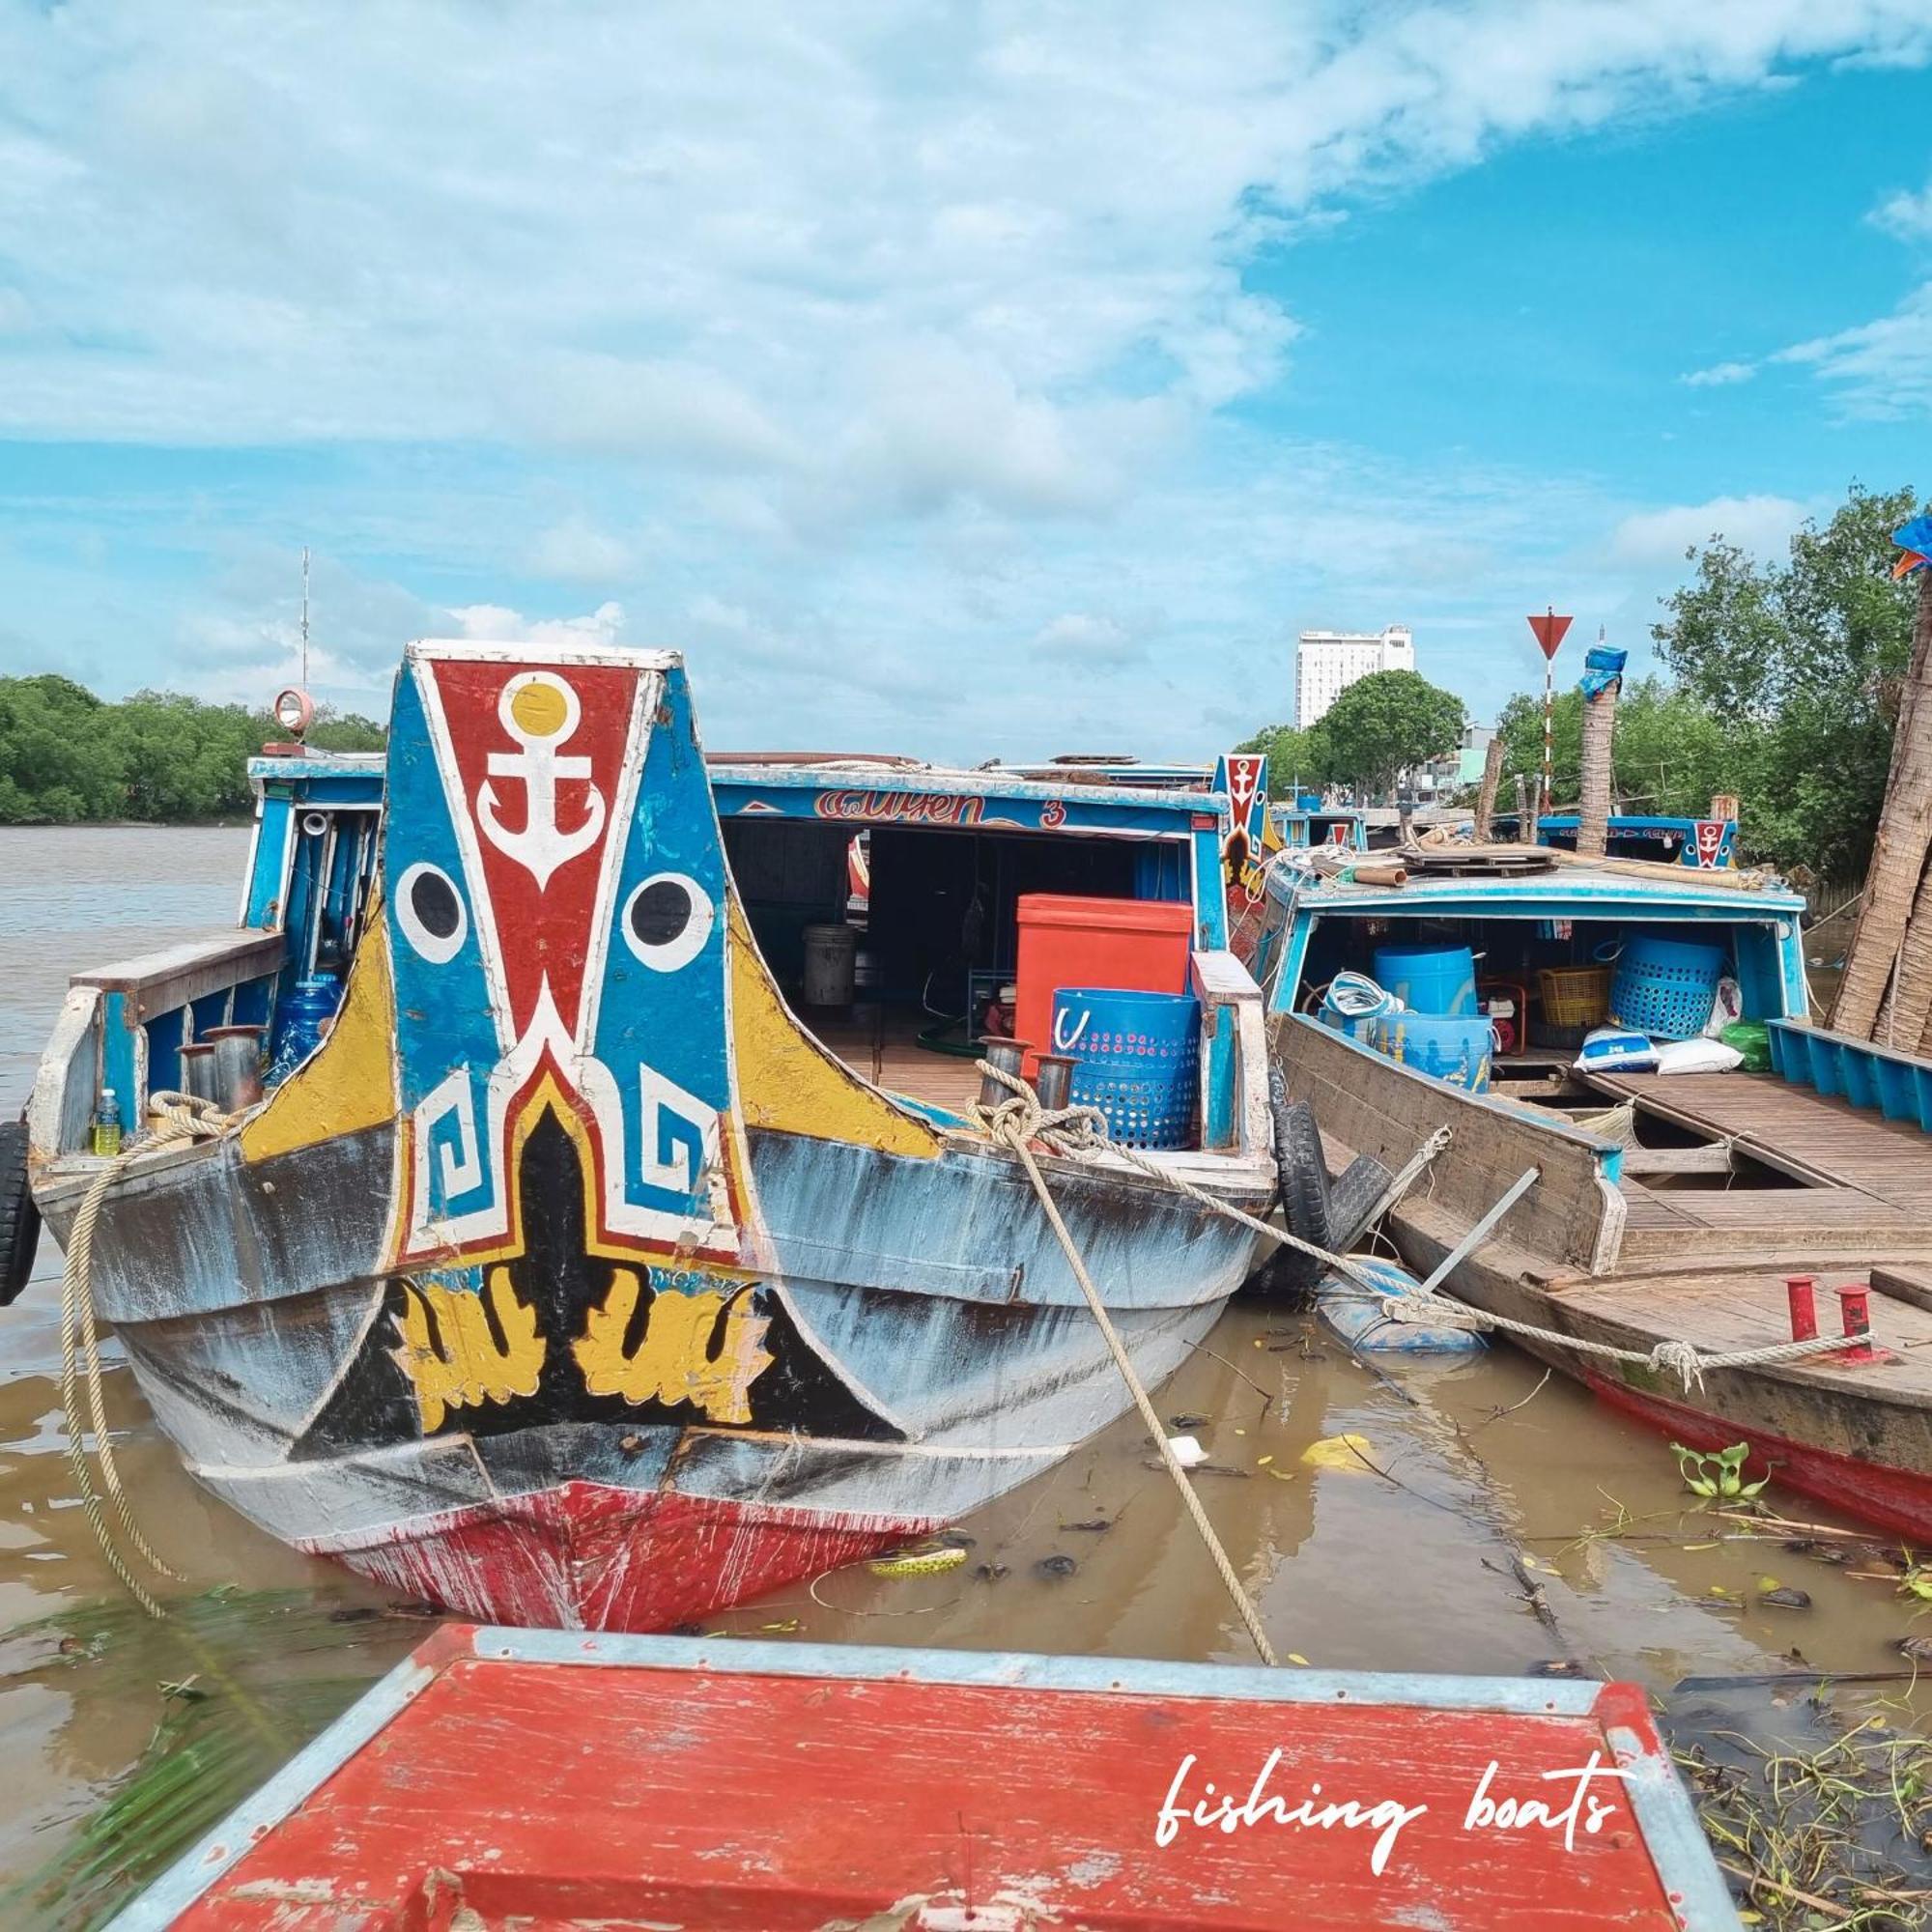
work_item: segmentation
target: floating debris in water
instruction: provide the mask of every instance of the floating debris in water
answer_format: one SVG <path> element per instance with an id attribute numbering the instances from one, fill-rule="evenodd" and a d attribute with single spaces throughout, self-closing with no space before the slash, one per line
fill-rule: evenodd
<path id="1" fill-rule="evenodd" d="M 944 1547 L 872 1560 L 867 1567 L 871 1574 L 882 1578 L 899 1579 L 944 1574 L 964 1564 L 966 1557 L 966 1549 L 956 1547 Z"/>
<path id="2" fill-rule="evenodd" d="M 1806 1591 L 1782 1585 L 1760 1589 L 1757 1600 L 1761 1605 L 1772 1607 L 1798 1609 L 1809 1609 L 1812 1605 L 1812 1600 Z"/>
<path id="3" fill-rule="evenodd" d="M 1061 1578 L 1074 1574 L 1078 1566 L 1075 1559 L 1063 1553 L 1052 1553 L 1038 1560 L 1034 1566 L 1035 1574 L 1046 1578 Z"/>
<path id="4" fill-rule="evenodd" d="M 1304 1466 L 1319 1469 L 1365 1473 L 1372 1469 L 1372 1445 L 1367 1437 L 1358 1434 L 1350 1433 L 1321 1438 L 1310 1444 L 1299 1459 Z"/>

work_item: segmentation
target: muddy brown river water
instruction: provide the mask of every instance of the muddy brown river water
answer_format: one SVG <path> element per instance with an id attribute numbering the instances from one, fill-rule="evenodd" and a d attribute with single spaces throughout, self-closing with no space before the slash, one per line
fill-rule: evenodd
<path id="1" fill-rule="evenodd" d="M 1190 1416 L 1217 1469 L 1194 1480 L 1280 1651 L 1321 1666 L 1514 1674 L 1561 1662 L 1639 1681 L 1659 1695 L 1679 1742 L 1729 1735 L 1766 1741 L 1838 1721 L 1918 1724 L 1932 1698 L 1900 1681 L 1836 1688 L 1823 1716 L 1788 1685 L 1675 1690 L 1685 1678 L 1751 1678 L 1803 1662 L 1837 1673 L 1900 1671 L 1897 1638 L 1932 1629 L 1889 1575 L 1785 1549 L 1783 1537 L 1737 1542 L 1684 1491 L 1666 1444 L 1504 1347 L 1466 1366 L 1360 1367 L 1311 1317 L 1248 1304 L 1232 1309 L 1190 1363 L 1155 1395 L 1163 1416 Z M 946 1575 L 894 1580 L 843 1570 L 715 1619 L 710 1628 L 783 1638 L 1252 1662 L 1245 1635 L 1135 1422 L 1122 1420 L 1045 1476 L 966 1521 L 967 1563 Z M 180 1630 L 132 1624 L 112 1672 L 89 1655 L 60 1655 L 23 1627 L 118 1593 L 71 1491 L 59 1394 L 59 1252 L 45 1239 L 35 1283 L 0 1320 L 0 1886 L 46 1861 L 134 1764 L 156 1724 L 163 1684 L 183 1678 Z M 68 974 L 233 921 L 247 836 L 235 830 L 0 830 L 0 1109 L 17 1112 Z M 107 1392 L 118 1449 L 146 1530 L 185 1579 L 168 1592 L 282 1589 L 346 1612 L 381 1603 L 367 1588 L 258 1534 L 185 1478 L 110 1346 Z M 422 1632 L 382 1621 L 355 1625 L 330 1668 L 372 1678 Z M 1320 1469 L 1302 1461 L 1312 1443 L 1346 1433 L 1364 1438 L 1368 1465 Z M 1932 1884 L 1894 1845 L 1883 1869 L 1898 1887 Z M 1809 1608 L 1771 1608 L 1757 1599 L 1772 1584 L 1809 1593 Z M 1789 1495 L 1781 1506 L 1810 1522 L 1841 1520 Z"/>

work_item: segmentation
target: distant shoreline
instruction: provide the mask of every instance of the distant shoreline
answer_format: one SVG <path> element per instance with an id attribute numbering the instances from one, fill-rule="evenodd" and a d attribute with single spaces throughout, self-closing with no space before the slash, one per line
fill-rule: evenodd
<path id="1" fill-rule="evenodd" d="M 249 829 L 255 822 L 251 816 L 155 821 L 118 819 L 109 820 L 25 821 L 0 825 L 0 834 L 123 830 L 185 830 Z"/>

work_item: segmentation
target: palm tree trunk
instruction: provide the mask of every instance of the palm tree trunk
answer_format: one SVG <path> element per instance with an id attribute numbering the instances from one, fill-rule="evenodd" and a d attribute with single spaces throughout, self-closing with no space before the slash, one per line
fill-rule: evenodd
<path id="1" fill-rule="evenodd" d="M 1932 838 L 1932 696 L 1926 690 L 1932 675 L 1932 571 L 1920 571 L 1911 664 L 1901 696 L 1885 798 L 1861 906 L 1829 1025 L 1857 1037 L 1871 1037 L 1909 926 Z"/>
<path id="2" fill-rule="evenodd" d="M 1613 737 L 1620 680 L 1612 680 L 1601 693 L 1585 699 L 1581 726 L 1578 825 L 1577 850 L 1581 857 L 1601 858 L 1605 855 L 1611 789 Z"/>

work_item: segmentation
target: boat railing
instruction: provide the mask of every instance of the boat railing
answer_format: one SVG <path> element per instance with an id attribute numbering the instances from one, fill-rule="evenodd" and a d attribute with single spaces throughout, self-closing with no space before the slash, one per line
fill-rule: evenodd
<path id="1" fill-rule="evenodd" d="M 1433 1130 L 1447 1126 L 1452 1139 L 1431 1164 L 1427 1200 L 1463 1229 L 1485 1216 L 1524 1172 L 1534 1167 L 1540 1176 L 1496 1226 L 1496 1233 L 1541 1256 L 1559 1257 L 1584 1272 L 1602 1273 L 1614 1264 L 1621 1242 L 1627 1208 L 1617 1185 L 1623 1150 L 1614 1143 L 1495 1094 L 1467 1091 L 1403 1065 L 1306 1014 L 1274 1015 L 1276 1056 L 1293 1099 L 1308 1102 L 1322 1131 L 1355 1153 L 1370 1153 L 1394 1170 L 1405 1164 Z"/>
<path id="2" fill-rule="evenodd" d="M 240 929 L 179 945 L 74 976 L 36 1080 L 28 1114 L 31 1145 L 42 1156 L 84 1151 L 100 1090 L 112 1089 L 128 1125 L 141 1120 L 149 1094 L 180 1088 L 180 1049 L 214 1026 L 267 1023 L 274 978 L 283 965 L 287 948 L 282 932 Z"/>
<path id="3" fill-rule="evenodd" d="M 1191 987 L 1202 1008 L 1202 1147 L 1255 1152 L 1271 1146 L 1265 1073 L 1266 1059 L 1264 1013 L 1262 990 L 1244 964 L 1230 951 L 1208 951 L 1191 954 Z"/>
<path id="4" fill-rule="evenodd" d="M 1932 1059 L 1890 1046 L 1789 1019 L 1773 1019 L 1768 1022 L 1773 1069 L 1793 1085 L 1810 1086 L 1822 1095 L 1842 1097 L 1853 1106 L 1880 1111 L 1887 1120 L 1910 1122 L 1932 1134 Z"/>

